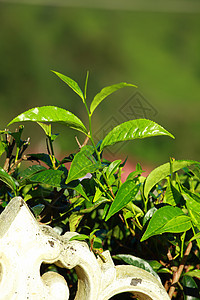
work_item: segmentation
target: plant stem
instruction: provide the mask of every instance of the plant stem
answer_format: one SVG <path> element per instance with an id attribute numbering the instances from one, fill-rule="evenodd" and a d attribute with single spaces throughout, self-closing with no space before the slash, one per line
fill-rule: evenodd
<path id="1" fill-rule="evenodd" d="M 169 290 L 169 295 L 170 299 L 172 299 L 175 289 L 175 285 L 179 280 L 182 273 L 187 260 L 188 256 L 189 255 L 192 248 L 192 242 L 190 242 L 187 247 L 181 262 L 177 271 L 174 272 L 172 281 L 171 286 Z"/>
<path id="2" fill-rule="evenodd" d="M 92 133 L 92 124 L 91 119 L 92 115 L 89 111 L 86 101 L 86 98 L 83 103 L 84 103 L 88 116 L 89 120 L 89 133 L 88 137 L 90 140 L 95 150 L 96 156 L 97 154 L 97 159 L 100 165 L 101 165 L 101 160 L 100 153 L 97 148 L 94 141 Z M 108 188 L 113 198 L 115 197 L 111 186 L 110 185 L 104 172 L 102 172 L 103 177 Z"/>

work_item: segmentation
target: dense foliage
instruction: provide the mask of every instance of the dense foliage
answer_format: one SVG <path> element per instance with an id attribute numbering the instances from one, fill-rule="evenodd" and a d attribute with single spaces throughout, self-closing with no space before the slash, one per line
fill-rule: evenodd
<path id="1" fill-rule="evenodd" d="M 85 81 L 84 92 L 74 80 L 57 72 L 53 72 L 59 77 L 79 96 L 86 110 L 88 117 L 88 127 L 74 114 L 62 108 L 53 106 L 46 106 L 36 107 L 24 112 L 12 120 L 8 125 L 18 122 L 22 123 L 26 121 L 37 122 L 46 135 L 46 153 L 39 153 L 25 154 L 30 141 L 22 139 L 24 125 L 20 125 L 15 131 L 7 129 L 1 131 L 0 155 L 6 154 L 5 163 L 0 169 L 0 184 L 1 205 L 2 209 L 7 205 L 11 198 L 17 195 L 22 196 L 32 210 L 39 222 L 48 224 L 61 233 L 68 231 L 76 231 L 81 234 L 75 239 L 86 240 L 93 252 L 104 260 L 102 250 L 109 249 L 117 263 L 128 263 L 145 269 L 157 277 L 159 275 L 171 298 L 178 299 L 199 299 L 200 295 L 198 290 L 200 274 L 199 265 L 200 231 L 200 163 L 196 161 L 170 159 L 167 163 L 163 164 L 155 169 L 145 178 L 140 163 L 127 177 L 122 183 L 121 176 L 126 161 L 117 160 L 111 161 L 106 160 L 103 155 L 104 149 L 120 142 L 162 135 L 174 138 L 172 134 L 156 123 L 147 119 L 136 119 L 125 122 L 115 127 L 96 145 L 93 138 L 92 118 L 97 107 L 112 93 L 124 87 L 135 88 L 135 86 L 124 82 L 103 88 L 94 98 L 89 107 L 87 99 L 88 72 Z M 77 139 L 79 151 L 58 160 L 54 150 L 54 144 L 58 135 L 52 133 L 52 123 L 60 123 L 80 132 L 86 137 L 82 143 Z M 75 280 L 75 275 L 66 273 L 64 277 Z"/>

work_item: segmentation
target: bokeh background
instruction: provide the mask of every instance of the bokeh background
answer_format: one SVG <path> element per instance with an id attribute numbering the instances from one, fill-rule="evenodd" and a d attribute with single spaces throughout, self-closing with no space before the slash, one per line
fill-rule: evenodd
<path id="1" fill-rule="evenodd" d="M 90 71 L 88 87 L 88 102 L 90 102 L 96 93 L 106 86 L 123 81 L 137 85 L 139 89 L 126 88 L 114 94 L 108 99 L 104 101 L 94 114 L 93 123 L 94 132 L 97 139 L 113 126 L 130 119 L 147 117 L 160 124 L 174 135 L 177 139 L 173 140 L 168 137 L 158 137 L 129 142 L 125 145 L 112 149 L 106 154 L 114 159 L 128 156 L 130 161 L 152 166 L 169 161 L 169 156 L 178 159 L 200 159 L 200 142 L 199 138 L 200 120 L 200 0 L 162 1 L 143 1 L 125 0 L 89 1 L 46 0 L 0 1 L 0 101 L 1 129 L 5 128 L 12 118 L 32 107 L 46 105 L 54 105 L 62 107 L 74 113 L 87 124 L 87 118 L 85 110 L 78 96 L 53 74 L 50 70 L 56 70 L 74 79 L 83 87 L 87 70 Z M 60 132 L 59 138 L 55 141 L 57 154 L 62 157 L 76 150 L 77 146 L 74 136 L 78 133 L 65 127 L 54 125 L 53 129 L 54 133 Z M 24 137 L 31 136 L 31 146 L 37 151 L 45 151 L 45 143 L 44 134 L 37 124 L 26 123 Z M 81 143 L 84 137 L 79 136 Z"/>

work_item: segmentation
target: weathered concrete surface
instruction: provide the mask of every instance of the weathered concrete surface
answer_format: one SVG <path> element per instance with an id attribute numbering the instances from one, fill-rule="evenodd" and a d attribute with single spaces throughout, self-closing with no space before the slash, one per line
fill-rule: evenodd
<path id="1" fill-rule="evenodd" d="M 40 269 L 42 263 L 54 264 L 69 269 L 75 268 L 78 278 L 78 287 L 75 300 L 106 300 L 116 294 L 124 292 L 131 292 L 140 299 L 169 300 L 168 296 L 160 281 L 155 277 L 149 273 L 139 268 L 132 266 L 115 266 L 110 255 L 109 251 L 102 252 L 107 262 L 104 262 L 90 251 L 86 243 L 74 240 L 69 242 L 71 237 L 77 233 L 68 232 L 62 236 L 58 235 L 51 227 L 47 226 L 39 225 L 21 197 L 15 197 L 10 202 L 0 216 L 0 300 L 65 300 L 69 299 L 69 291 L 68 286 L 64 278 L 59 274 L 55 272 L 47 272 L 41 276 Z"/>

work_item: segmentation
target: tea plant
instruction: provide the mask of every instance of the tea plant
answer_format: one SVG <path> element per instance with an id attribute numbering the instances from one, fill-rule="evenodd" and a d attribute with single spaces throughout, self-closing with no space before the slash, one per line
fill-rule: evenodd
<path id="1" fill-rule="evenodd" d="M 85 81 L 84 92 L 74 80 L 57 72 L 53 72 L 61 79 L 79 96 L 86 110 L 88 118 L 88 125 L 84 124 L 78 117 L 65 109 L 54 106 L 48 106 L 36 107 L 22 113 L 11 121 L 8 126 L 18 122 L 23 123 L 27 121 L 36 122 L 43 130 L 46 136 L 46 153 L 24 154 L 31 140 L 22 140 L 22 134 L 24 126 L 20 125 L 16 131 L 7 130 L 1 130 L 0 155 L 6 154 L 5 162 L 0 171 L 1 186 L 0 187 L 1 203 L 2 210 L 13 196 L 22 196 L 32 210 L 39 222 L 48 224 L 61 233 L 69 230 L 81 233 L 74 238 L 87 241 L 92 251 L 103 259 L 102 249 L 109 249 L 117 263 L 123 262 L 144 268 L 155 276 L 160 276 L 170 298 L 183 299 L 200 299 L 198 290 L 200 274 L 199 265 L 200 231 L 200 197 L 199 193 L 200 171 L 200 163 L 196 161 L 170 159 L 170 161 L 154 169 L 146 178 L 142 175 L 143 171 L 141 165 L 137 164 L 136 169 L 127 176 L 125 183 L 120 179 L 126 161 L 119 160 L 109 161 L 104 158 L 104 149 L 120 142 L 157 136 L 164 135 L 174 138 L 172 134 L 153 121 L 145 119 L 130 120 L 119 125 L 112 129 L 102 140 L 95 144 L 93 133 L 92 119 L 95 111 L 104 100 L 115 91 L 125 87 L 136 88 L 133 84 L 121 83 L 103 88 L 94 98 L 89 106 L 87 96 L 88 72 Z M 82 133 L 84 137 L 82 145 L 77 138 L 79 151 L 58 161 L 54 149 L 54 145 L 57 135 L 52 133 L 52 123 L 59 123 L 67 126 Z M 26 165 L 29 161 L 29 166 L 21 168 L 21 164 Z M 86 177 L 89 172 L 90 176 Z"/>

